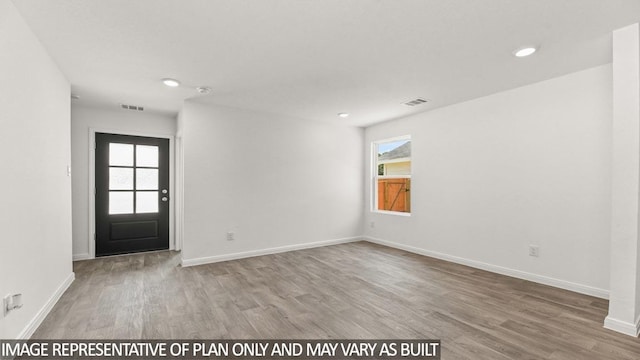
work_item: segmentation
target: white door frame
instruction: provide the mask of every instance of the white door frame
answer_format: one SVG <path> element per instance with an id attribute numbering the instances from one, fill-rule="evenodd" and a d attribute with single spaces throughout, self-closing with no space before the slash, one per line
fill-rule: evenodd
<path id="1" fill-rule="evenodd" d="M 88 246 L 90 259 L 95 259 L 95 159 L 95 132 L 102 133 L 149 137 L 168 139 L 170 148 L 170 168 L 169 174 L 170 178 L 169 235 L 169 244 L 170 250 L 181 250 L 182 246 L 181 237 L 181 232 L 176 230 L 176 219 L 181 219 L 181 207 L 176 205 L 181 203 L 181 192 L 176 191 L 179 180 L 176 175 L 176 141 L 175 136 L 171 135 L 119 130 L 114 129 L 96 128 L 89 127 L 89 223 Z"/>

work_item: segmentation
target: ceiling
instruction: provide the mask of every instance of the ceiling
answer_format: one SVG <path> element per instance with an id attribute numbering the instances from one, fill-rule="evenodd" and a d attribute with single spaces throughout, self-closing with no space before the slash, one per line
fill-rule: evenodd
<path id="1" fill-rule="evenodd" d="M 12 0 L 72 84 L 72 92 L 80 96 L 79 103 L 117 107 L 121 103 L 144 106 L 146 110 L 176 114 L 185 99 L 270 113 L 355 126 L 364 126 L 483 96 L 611 62 L 611 31 L 640 21 L 640 0 L 245 0 Z M 530 44 L 541 47 L 538 52 L 528 58 L 516 58 L 511 54 L 515 49 Z M 179 79 L 183 84 L 177 88 L 165 87 L 159 79 L 166 77 Z M 430 100 L 427 104 L 411 107 L 401 104 L 419 97 Z M 200 95 L 194 88 L 205 85 L 214 89 L 209 95 Z M 349 118 L 337 117 L 340 112 L 351 113 Z"/>

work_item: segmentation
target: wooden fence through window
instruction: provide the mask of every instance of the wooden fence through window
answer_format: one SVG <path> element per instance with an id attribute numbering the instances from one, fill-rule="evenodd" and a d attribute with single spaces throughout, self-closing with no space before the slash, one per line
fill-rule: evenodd
<path id="1" fill-rule="evenodd" d="M 394 211 L 401 212 L 410 212 L 410 185 L 411 179 L 407 178 L 388 178 L 386 179 L 378 179 L 378 210 Z"/>

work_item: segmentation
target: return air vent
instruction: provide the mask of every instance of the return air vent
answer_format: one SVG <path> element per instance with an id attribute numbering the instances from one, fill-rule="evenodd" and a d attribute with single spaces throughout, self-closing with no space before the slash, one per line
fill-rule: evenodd
<path id="1" fill-rule="evenodd" d="M 123 109 L 139 111 L 144 111 L 144 107 L 140 106 L 130 105 L 124 104 L 120 104 Z"/>
<path id="2" fill-rule="evenodd" d="M 418 99 L 411 100 L 403 103 L 404 105 L 411 106 L 415 106 L 423 104 L 428 102 L 429 101 L 421 98 L 416 98 Z"/>

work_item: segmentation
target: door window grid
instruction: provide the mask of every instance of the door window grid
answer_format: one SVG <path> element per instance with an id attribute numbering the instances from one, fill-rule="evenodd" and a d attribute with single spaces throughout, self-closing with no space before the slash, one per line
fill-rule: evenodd
<path id="1" fill-rule="evenodd" d="M 158 181 L 159 173 L 158 165 L 159 163 L 158 146 L 114 143 L 109 143 L 109 215 L 124 214 L 157 213 L 159 209 L 158 195 L 159 185 Z"/>

